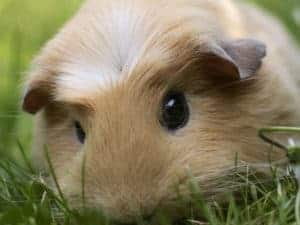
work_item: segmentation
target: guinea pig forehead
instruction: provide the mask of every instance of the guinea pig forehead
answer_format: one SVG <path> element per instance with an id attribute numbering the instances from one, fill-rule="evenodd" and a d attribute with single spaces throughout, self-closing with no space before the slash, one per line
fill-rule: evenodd
<path id="1" fill-rule="evenodd" d="M 132 93 L 135 88 L 137 92 L 142 88 L 144 92 L 151 84 L 159 84 L 162 80 L 167 79 L 167 76 L 174 72 L 174 68 L 180 66 L 176 63 L 174 64 L 170 53 L 157 53 L 154 54 L 158 57 L 153 57 L 153 55 L 148 54 L 138 59 L 136 64 L 126 67 L 126 66 L 121 70 L 115 69 L 115 67 L 106 65 L 101 63 L 97 64 L 85 61 L 81 63 L 82 62 L 61 63 L 55 73 L 54 80 L 55 91 L 54 96 L 56 101 L 80 103 L 97 98 L 97 96 L 101 96 L 113 90 L 117 87 L 122 87 L 123 90 L 129 89 Z"/>
<path id="2" fill-rule="evenodd" d="M 158 57 L 153 57 L 149 59 L 147 56 L 142 60 L 138 63 L 131 73 L 128 80 L 132 83 L 137 84 L 136 87 L 140 87 L 146 90 L 164 91 L 168 89 L 172 88 L 172 86 L 186 78 L 187 73 L 191 73 L 198 69 L 201 64 L 201 58 L 199 53 L 197 47 L 190 48 L 172 49 L 172 51 L 165 52 L 161 54 L 157 54 Z"/>
<path id="3" fill-rule="evenodd" d="M 144 92 L 149 89 L 153 89 L 157 91 L 163 91 L 171 86 L 180 80 L 184 86 L 189 84 L 184 82 L 185 76 L 192 76 L 196 70 L 199 70 L 203 56 L 203 47 L 198 39 L 194 39 L 189 36 L 176 40 L 176 45 L 171 44 L 164 49 L 157 48 L 145 49 L 144 54 L 141 54 L 132 65 L 125 66 L 122 70 L 116 69 L 116 67 L 99 62 L 79 61 L 61 64 L 59 71 L 55 77 L 55 100 L 60 101 L 79 103 L 85 103 L 94 100 L 96 97 L 113 89 L 117 86 L 127 86 L 127 89 L 131 89 L 131 93 L 136 87 L 136 92 L 140 91 Z"/>
<path id="4" fill-rule="evenodd" d="M 108 91 L 118 84 L 122 82 L 122 79 L 126 76 L 119 71 L 114 71 L 113 69 L 103 66 L 99 66 L 88 64 L 73 64 L 65 64 L 55 78 L 55 100 L 60 101 L 79 103 L 84 102 L 95 99 L 95 97 L 103 94 L 103 93 Z"/>

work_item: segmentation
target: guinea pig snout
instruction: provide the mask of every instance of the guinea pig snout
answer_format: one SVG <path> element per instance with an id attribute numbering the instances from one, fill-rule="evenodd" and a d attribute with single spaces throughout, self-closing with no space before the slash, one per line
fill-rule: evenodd
<path id="1" fill-rule="evenodd" d="M 114 198 L 110 200 L 112 202 L 103 205 L 103 210 L 107 217 L 112 220 L 118 223 L 126 224 L 135 223 L 141 221 L 146 221 L 150 220 L 157 206 L 157 202 L 155 197 L 139 195 L 139 193 L 128 192 L 121 196 L 120 193 L 116 193 Z"/>
<path id="2" fill-rule="evenodd" d="M 161 149 L 159 144 L 156 140 L 152 140 L 143 136 L 137 137 L 137 132 L 135 137 L 128 135 L 126 141 L 121 140 L 117 137 L 107 142 L 103 139 L 99 141 L 100 143 L 87 150 L 86 166 L 85 173 L 85 191 L 88 198 L 86 203 L 101 209 L 109 218 L 114 220 L 129 223 L 133 222 L 140 218 L 147 218 L 151 216 L 160 203 L 162 198 L 166 196 L 166 185 L 169 161 L 166 149 Z"/>
<path id="3" fill-rule="evenodd" d="M 118 222 L 125 223 L 132 223 L 141 220 L 146 220 L 151 217 L 154 213 L 155 209 L 159 206 L 160 200 L 163 197 L 164 193 L 159 190 L 159 181 L 155 179 L 151 182 L 145 178 L 145 184 L 142 185 L 143 179 L 135 177 L 134 178 L 135 174 L 130 175 L 126 175 L 120 171 L 120 177 L 116 176 L 106 180 L 101 183 L 97 186 L 89 186 L 88 188 L 93 189 L 93 198 L 89 201 L 93 201 L 92 205 L 94 205 L 102 211 L 108 218 Z M 134 171 L 133 173 L 138 173 L 138 171 Z M 114 179 L 119 179 L 118 181 Z M 139 181 L 136 179 L 140 179 Z"/>

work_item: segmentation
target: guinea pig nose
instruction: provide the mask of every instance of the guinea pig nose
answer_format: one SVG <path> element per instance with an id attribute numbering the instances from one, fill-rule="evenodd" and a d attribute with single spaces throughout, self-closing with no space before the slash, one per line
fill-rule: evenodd
<path id="1" fill-rule="evenodd" d="M 152 220 L 153 218 L 153 214 L 151 215 L 145 215 L 138 219 L 136 223 L 136 225 L 151 225 Z"/>
<path id="2" fill-rule="evenodd" d="M 144 221 L 151 221 L 153 217 L 153 214 L 149 214 L 151 215 L 145 215 L 143 218 Z"/>
<path id="3" fill-rule="evenodd" d="M 150 215 L 151 214 L 140 216 L 137 218 L 136 218 L 134 222 L 120 222 L 122 221 L 118 222 L 118 221 L 112 224 L 117 225 L 152 225 L 153 217 L 154 217 L 154 213 L 153 213 Z"/>
<path id="4" fill-rule="evenodd" d="M 112 224 L 117 225 L 136 225 L 138 224 L 132 223 L 126 223 L 120 222 L 116 222 Z"/>

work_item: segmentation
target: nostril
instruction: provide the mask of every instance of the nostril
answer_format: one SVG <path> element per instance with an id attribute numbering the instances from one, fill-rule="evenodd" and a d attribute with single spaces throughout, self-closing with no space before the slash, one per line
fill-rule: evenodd
<path id="1" fill-rule="evenodd" d="M 115 225 L 135 225 L 137 224 L 131 223 L 122 223 L 118 222 L 120 223 L 112 223 Z"/>
<path id="2" fill-rule="evenodd" d="M 150 214 L 152 215 L 146 215 L 136 219 L 135 222 L 116 222 L 112 224 L 116 225 L 147 225 L 151 224 L 151 222 L 154 216 L 154 214 Z"/>
<path id="3" fill-rule="evenodd" d="M 114 223 L 112 224 L 123 225 L 146 225 L 151 224 L 157 212 L 156 207 L 153 202 L 146 199 L 144 201 L 145 197 L 139 195 L 135 195 L 130 193 L 126 197 L 126 198 L 122 196 L 115 199 L 114 203 L 110 206 L 112 210 L 107 210 L 108 215 Z"/>
<path id="4" fill-rule="evenodd" d="M 114 225 L 135 225 L 137 224 L 131 223 L 123 223 L 119 222 L 121 223 L 114 223 Z"/>
<path id="5" fill-rule="evenodd" d="M 137 220 L 135 225 L 147 225 L 152 224 L 154 216 L 154 213 L 150 214 L 144 215 L 139 219 Z"/>
<path id="6" fill-rule="evenodd" d="M 149 222 L 150 221 L 151 221 L 154 215 L 153 213 L 148 215 L 143 216 L 143 221 Z"/>

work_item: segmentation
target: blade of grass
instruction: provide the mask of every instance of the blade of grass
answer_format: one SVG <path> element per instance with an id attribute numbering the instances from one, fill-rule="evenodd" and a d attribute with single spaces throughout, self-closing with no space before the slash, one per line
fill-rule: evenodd
<path id="1" fill-rule="evenodd" d="M 67 203 L 67 202 L 64 196 L 57 179 L 54 168 L 53 167 L 52 161 L 51 161 L 49 153 L 47 146 L 45 146 L 45 155 L 47 163 L 49 167 L 50 173 L 52 177 L 58 192 L 60 199 L 61 197 L 61 202 L 68 212 L 72 212 L 71 211 L 68 206 Z"/>
<path id="2" fill-rule="evenodd" d="M 83 208 L 87 207 L 86 206 L 85 197 L 85 174 L 86 158 L 86 154 L 83 154 L 83 159 L 81 169 L 81 182 L 82 188 L 81 186 L 82 192 L 82 200 Z"/>
<path id="3" fill-rule="evenodd" d="M 26 154 L 24 149 L 20 141 L 18 139 L 17 142 L 18 148 L 24 161 L 24 162 L 28 168 L 31 173 L 34 174 L 35 174 L 35 170 L 34 170 L 32 165 Z"/>

